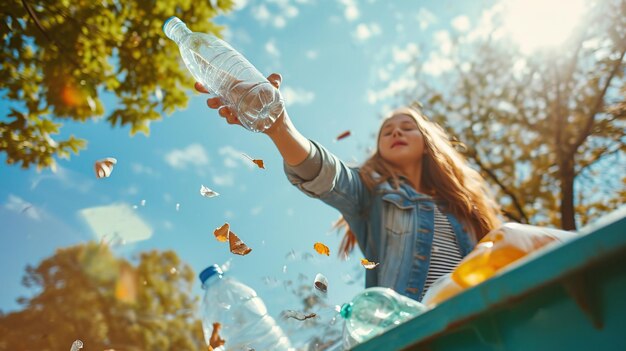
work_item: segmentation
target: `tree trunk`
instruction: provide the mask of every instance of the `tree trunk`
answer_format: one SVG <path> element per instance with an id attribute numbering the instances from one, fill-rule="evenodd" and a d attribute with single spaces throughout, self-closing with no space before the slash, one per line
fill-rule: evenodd
<path id="1" fill-rule="evenodd" d="M 565 230 L 576 230 L 574 202 L 574 179 L 575 175 L 574 170 L 574 164 L 573 160 L 565 160 L 561 166 L 560 174 L 561 198 L 560 210 L 561 218 L 561 228 Z"/>

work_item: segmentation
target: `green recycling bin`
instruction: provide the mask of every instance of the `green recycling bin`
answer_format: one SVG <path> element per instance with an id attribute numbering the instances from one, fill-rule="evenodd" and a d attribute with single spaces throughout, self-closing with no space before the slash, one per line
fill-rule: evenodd
<path id="1" fill-rule="evenodd" d="M 626 205 L 580 231 L 580 237 L 537 254 L 503 274 L 494 277 L 444 302 L 435 308 L 353 349 L 357 351 L 381 350 L 468 351 L 472 350 L 515 351 L 558 350 L 626 350 Z"/>

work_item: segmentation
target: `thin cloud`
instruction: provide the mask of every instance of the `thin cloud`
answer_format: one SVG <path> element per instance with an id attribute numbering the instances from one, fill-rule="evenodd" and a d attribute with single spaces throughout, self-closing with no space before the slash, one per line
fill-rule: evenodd
<path id="1" fill-rule="evenodd" d="M 315 60 L 318 56 L 318 51 L 314 50 L 308 50 L 305 54 L 306 57 L 311 60 Z"/>
<path id="2" fill-rule="evenodd" d="M 251 169 L 254 167 L 254 164 L 243 155 L 244 152 L 237 149 L 231 146 L 225 146 L 218 149 L 218 154 L 223 157 L 224 165 L 228 168 L 236 168 L 240 165 L 243 165 Z"/>
<path id="3" fill-rule="evenodd" d="M 262 212 L 263 208 L 263 206 L 257 206 L 253 208 L 252 208 L 250 212 L 250 213 L 252 216 L 256 216 L 260 214 Z"/>
<path id="4" fill-rule="evenodd" d="M 420 8 L 416 16 L 416 18 L 419 24 L 421 30 L 425 30 L 433 24 L 437 22 L 437 18 L 436 17 L 433 13 L 429 11 L 424 8 Z"/>
<path id="5" fill-rule="evenodd" d="M 366 23 L 361 23 L 357 25 L 356 29 L 353 33 L 353 36 L 359 41 L 363 42 L 369 39 L 374 36 L 380 35 L 382 32 L 381 27 L 376 23 L 364 24 Z"/>
<path id="6" fill-rule="evenodd" d="M 165 156 L 165 162 L 172 167 L 176 169 L 185 169 L 189 166 L 194 166 L 198 167 L 207 165 L 209 163 L 209 159 L 206 152 L 202 146 L 202 145 L 196 143 L 190 145 L 183 149 L 175 149 L 169 152 Z"/>
<path id="7" fill-rule="evenodd" d="M 367 97 L 368 103 L 373 105 L 380 101 L 390 98 L 398 96 L 400 93 L 416 87 L 416 80 L 403 77 L 392 81 L 391 80 L 385 89 L 378 91 L 367 90 Z"/>
<path id="8" fill-rule="evenodd" d="M 145 166 L 139 163 L 133 163 L 129 166 L 131 166 L 131 170 L 134 174 L 141 175 L 146 175 L 153 176 L 157 175 L 157 171 L 156 173 L 151 167 Z"/>
<path id="9" fill-rule="evenodd" d="M 234 175 L 229 173 L 227 174 L 214 175 L 212 178 L 212 181 L 215 185 L 224 187 L 227 186 L 232 186 L 235 184 Z"/>
<path id="10" fill-rule="evenodd" d="M 279 57 L 282 55 L 276 46 L 276 43 L 274 39 L 270 39 L 265 45 L 265 51 L 269 54 L 274 57 Z"/>
<path id="11" fill-rule="evenodd" d="M 247 6 L 248 2 L 247 0 L 234 0 L 233 3 L 233 9 L 234 11 L 238 11 L 242 10 Z"/>
<path id="12" fill-rule="evenodd" d="M 444 55 L 448 55 L 451 54 L 453 46 L 452 40 L 449 32 L 445 30 L 439 30 L 441 31 L 437 31 L 434 35 L 434 41 L 436 45 L 435 46 L 439 48 L 439 49 Z"/>
<path id="13" fill-rule="evenodd" d="M 404 49 L 400 48 L 394 46 L 392 49 L 392 53 L 394 62 L 399 63 L 408 63 L 413 58 L 419 54 L 419 49 L 416 44 L 412 43 L 408 43 Z"/>
<path id="14" fill-rule="evenodd" d="M 39 174 L 32 179 L 30 190 L 34 190 L 39 186 L 41 182 L 48 179 L 59 182 L 66 189 L 78 190 L 79 193 L 85 194 L 90 192 L 94 184 L 94 180 L 86 178 L 86 176 L 82 174 L 63 167 L 58 165 L 56 171 L 48 173 L 50 174 Z M 93 176 L 95 179 L 95 172 Z"/>
<path id="15" fill-rule="evenodd" d="M 298 16 L 299 12 L 298 8 L 290 3 L 288 0 L 282 0 L 278 1 L 273 1 L 253 7 L 251 10 L 253 18 L 263 25 L 267 25 L 269 24 L 277 28 L 284 28 L 287 24 L 288 20 L 293 19 Z M 308 3 L 300 1 L 300 5 Z"/>
<path id="16" fill-rule="evenodd" d="M 290 87 L 286 87 L 281 89 L 281 93 L 287 103 L 291 105 L 298 104 L 307 105 L 314 101 L 316 95 L 312 92 L 301 89 L 295 89 Z"/>
<path id="17" fill-rule="evenodd" d="M 40 221 L 42 216 L 42 210 L 35 207 L 32 203 L 28 202 L 16 195 L 9 194 L 7 201 L 3 207 L 6 209 L 34 220 Z"/>
<path id="18" fill-rule="evenodd" d="M 470 21 L 467 15 L 461 15 L 456 17 L 451 21 L 451 25 L 456 31 L 461 32 L 466 32 L 470 27 Z"/>
<path id="19" fill-rule="evenodd" d="M 435 77 L 440 75 L 443 73 L 452 69 L 454 65 L 453 61 L 449 58 L 444 56 L 440 53 L 430 53 L 429 59 L 424 63 L 423 67 L 423 71 L 428 74 Z"/>
<path id="20" fill-rule="evenodd" d="M 340 0 L 340 3 L 345 7 L 344 10 L 344 17 L 349 21 L 353 21 L 360 17 L 360 12 L 354 0 Z"/>

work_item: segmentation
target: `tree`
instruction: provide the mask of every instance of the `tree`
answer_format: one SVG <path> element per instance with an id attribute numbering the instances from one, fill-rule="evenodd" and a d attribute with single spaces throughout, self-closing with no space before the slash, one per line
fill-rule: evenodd
<path id="1" fill-rule="evenodd" d="M 626 42 L 626 1 L 620 0 L 592 1 L 584 22 L 563 47 L 536 53 L 532 56 L 525 56 L 504 38 L 497 39 L 498 27 L 483 39 L 455 38 L 456 46 L 450 56 L 453 68 L 446 78 L 451 80 L 437 85 L 423 83 L 413 103 L 424 109 L 427 115 L 441 124 L 465 146 L 462 150 L 493 186 L 505 213 L 511 220 L 539 225 L 551 224 L 567 230 L 572 230 L 596 217 L 615 208 L 626 200 L 626 176 L 624 172 L 626 145 L 626 85 L 624 81 Z"/>
<path id="2" fill-rule="evenodd" d="M 130 126 L 131 135 L 140 132 L 148 134 L 150 122 L 161 119 L 161 111 L 169 115 L 177 108 L 185 107 L 188 99 L 185 92 L 194 82 L 175 57 L 176 45 L 164 37 L 161 27 L 166 18 L 175 15 L 186 21 L 194 30 L 219 34 L 222 28 L 209 21 L 220 11 L 229 11 L 233 6 L 233 0 L 205 1 L 111 1 L 9 0 L 0 4 L 0 31 L 2 42 L 0 53 L 0 91 L 10 110 L 5 119 L 0 121 L 0 152 L 6 153 L 6 163 L 19 164 L 25 169 L 35 164 L 38 169 L 55 166 L 55 157 L 67 158 L 86 146 L 85 140 L 70 136 L 63 140 L 54 140 L 52 136 L 60 132 L 63 121 L 70 120 L 83 122 L 101 117 L 105 113 L 101 97 L 105 94 L 115 94 L 119 105 L 105 118 L 111 126 Z"/>
<path id="3" fill-rule="evenodd" d="M 190 296 L 194 274 L 191 268 L 180 260 L 173 251 L 160 252 L 154 251 L 142 253 L 136 265 L 114 256 L 107 246 L 92 242 L 58 250 L 53 256 L 44 260 L 36 267 L 27 267 L 23 283 L 26 287 L 39 289 L 36 295 L 29 298 L 20 298 L 19 302 L 24 306 L 23 310 L 0 316 L 0 350 L 60 350 L 69 349 L 75 339 L 83 341 L 87 349 L 100 350 L 109 349 L 138 350 L 199 350 L 205 348 L 201 323 L 194 315 L 197 310 L 197 298 Z"/>

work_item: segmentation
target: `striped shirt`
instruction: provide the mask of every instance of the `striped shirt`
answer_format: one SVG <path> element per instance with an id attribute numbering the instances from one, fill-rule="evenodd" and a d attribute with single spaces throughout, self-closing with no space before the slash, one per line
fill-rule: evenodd
<path id="1" fill-rule="evenodd" d="M 462 258 L 459 246 L 456 237 L 450 224 L 446 216 L 435 205 L 434 218 L 434 233 L 430 260 L 430 264 L 421 299 L 432 284 L 436 280 L 443 275 L 451 272 L 458 264 Z"/>

